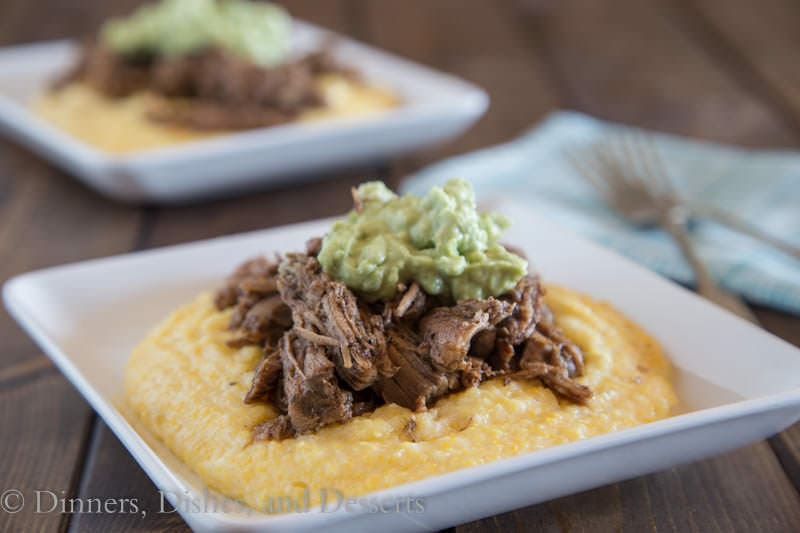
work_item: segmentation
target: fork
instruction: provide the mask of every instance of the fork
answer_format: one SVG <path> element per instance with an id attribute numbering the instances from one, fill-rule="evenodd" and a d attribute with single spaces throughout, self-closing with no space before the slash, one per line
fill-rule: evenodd
<path id="1" fill-rule="evenodd" d="M 681 201 L 677 193 L 651 137 L 644 134 L 630 132 L 616 134 L 583 150 L 566 151 L 567 160 L 598 193 L 608 205 L 634 226 L 643 227 L 661 226 L 671 235 L 694 273 L 698 294 L 751 322 L 757 323 L 755 316 L 739 297 L 721 288 L 716 282 L 699 256 L 690 238 L 688 229 L 691 213 Z"/>

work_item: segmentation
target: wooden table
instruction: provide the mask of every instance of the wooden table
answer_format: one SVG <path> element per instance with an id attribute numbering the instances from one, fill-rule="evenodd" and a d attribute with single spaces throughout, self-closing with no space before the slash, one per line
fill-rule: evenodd
<path id="1" fill-rule="evenodd" d="M 510 139 L 556 108 L 572 108 L 619 121 L 685 135 L 751 146 L 800 147 L 800 32 L 800 4 L 792 0 L 606 1 L 541 0 L 497 1 L 463 0 L 298 0 L 285 3 L 298 16 L 470 80 L 486 88 L 492 97 L 491 109 L 476 127 L 458 140 L 411 157 L 336 173 L 318 183 L 186 207 L 160 208 L 119 206 L 89 191 L 41 159 L 6 141 L 0 141 L 0 279 L 41 267 L 262 228 L 342 213 L 350 206 L 348 188 L 367 178 L 379 178 L 396 185 L 406 173 L 434 160 Z M 149 515 L 33 513 L 29 508 L 15 515 L 0 512 L 0 531 L 42 531 L 186 530 L 178 514 L 159 514 L 155 487 L 83 399 L 4 312 L 0 315 L 0 489 L 16 488 L 28 495 L 45 488 L 65 496 L 135 498 Z M 585 531 L 797 531 L 800 526 L 800 425 L 772 439 L 719 457 L 560 499 L 455 528 L 461 532 L 520 530 Z M 132 0 L 62 2 L 55 0 L 4 0 L 0 6 L 0 43 L 9 44 L 87 34 L 109 15 L 124 13 L 139 2 Z M 764 327 L 796 344 L 800 343 L 800 318 L 761 308 L 755 310 Z"/>

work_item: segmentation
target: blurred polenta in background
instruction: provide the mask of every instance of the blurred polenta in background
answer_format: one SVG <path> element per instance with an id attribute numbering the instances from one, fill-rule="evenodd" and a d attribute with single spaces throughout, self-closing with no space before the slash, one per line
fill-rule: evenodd
<path id="1" fill-rule="evenodd" d="M 296 49 L 292 33 L 292 19 L 288 12 L 277 5 L 243 0 L 166 0 L 141 7 L 128 16 L 107 20 L 96 34 L 86 40 L 75 63 L 33 105 L 38 115 L 80 139 L 111 153 L 127 153 L 225 133 L 298 121 L 357 116 L 384 110 L 399 105 L 399 97 L 389 88 L 379 87 L 360 78 L 357 65 L 343 65 L 331 55 L 334 39 L 307 53 Z"/>

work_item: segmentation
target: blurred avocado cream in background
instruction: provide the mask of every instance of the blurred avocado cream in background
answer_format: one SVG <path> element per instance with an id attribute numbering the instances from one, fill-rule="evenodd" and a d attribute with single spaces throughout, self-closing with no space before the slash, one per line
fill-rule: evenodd
<path id="1" fill-rule="evenodd" d="M 324 239 L 318 260 L 326 272 L 370 300 L 390 298 L 396 294 L 398 284 L 416 281 L 426 293 L 457 300 L 498 296 L 511 290 L 527 271 L 527 260 L 506 250 L 497 240 L 509 224 L 505 217 L 492 213 L 478 213 L 472 186 L 463 179 L 452 179 L 442 187 L 434 187 L 423 197 L 409 195 L 398 196 L 379 181 L 364 183 L 353 192 L 357 207 L 344 218 L 334 223 Z"/>
<path id="2" fill-rule="evenodd" d="M 113 51 L 124 55 L 153 54 L 172 57 L 185 55 L 208 47 L 217 46 L 265 67 L 276 65 L 286 60 L 290 50 L 292 20 L 287 11 L 277 5 L 247 0 L 162 0 L 161 2 L 142 6 L 128 17 L 113 19 L 105 23 L 101 31 L 101 38 Z"/>

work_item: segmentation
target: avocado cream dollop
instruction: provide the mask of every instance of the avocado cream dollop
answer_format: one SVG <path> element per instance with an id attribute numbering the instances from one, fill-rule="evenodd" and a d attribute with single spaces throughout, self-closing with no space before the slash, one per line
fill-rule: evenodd
<path id="1" fill-rule="evenodd" d="M 434 187 L 423 197 L 409 195 L 397 196 L 381 182 L 368 182 L 358 187 L 354 194 L 357 205 L 344 219 L 335 222 L 324 239 L 318 260 L 326 272 L 369 300 L 388 299 L 395 295 L 399 283 L 408 284 L 415 280 L 426 293 L 456 300 L 497 296 L 510 291 L 527 271 L 527 260 L 506 250 L 497 240 L 509 224 L 502 215 L 477 212 L 474 193 L 469 183 L 460 179 L 452 179 L 442 187 Z"/>
<path id="2" fill-rule="evenodd" d="M 247 0 L 161 0 L 160 2 L 143 6 L 126 18 L 109 20 L 101 29 L 101 39 L 115 52 L 128 55 L 140 53 L 148 53 L 171 57 L 184 55 L 209 47 L 220 47 L 262 66 L 272 66 L 285 60 L 290 49 L 291 18 L 283 8 L 269 3 L 258 3 Z"/>

